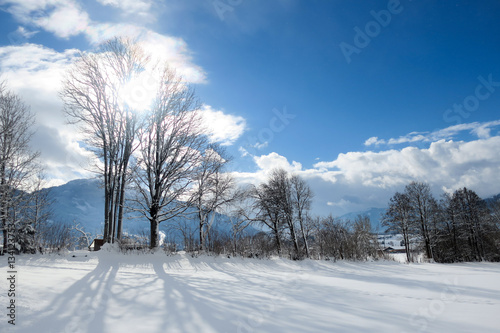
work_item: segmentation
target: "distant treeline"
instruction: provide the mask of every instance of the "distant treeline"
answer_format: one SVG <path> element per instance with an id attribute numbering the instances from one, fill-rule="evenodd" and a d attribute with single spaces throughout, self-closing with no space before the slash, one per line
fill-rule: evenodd
<path id="1" fill-rule="evenodd" d="M 387 226 L 389 231 L 399 233 L 403 235 L 408 261 L 412 260 L 411 254 L 414 246 L 424 252 L 427 258 L 440 262 L 481 261 L 500 261 L 500 200 L 484 201 L 472 190 L 466 188 L 458 189 L 452 194 L 444 193 L 439 201 L 435 199 L 431 193 L 429 185 L 425 183 L 411 182 L 402 193 L 398 192 L 390 199 L 389 207 L 383 218 L 383 225 Z"/>

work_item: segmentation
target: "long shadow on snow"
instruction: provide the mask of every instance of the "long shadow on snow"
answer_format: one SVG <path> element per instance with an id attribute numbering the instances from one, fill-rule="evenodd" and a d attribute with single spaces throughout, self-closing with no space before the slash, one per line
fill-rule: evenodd
<path id="1" fill-rule="evenodd" d="M 201 286 L 196 282 L 200 279 L 204 280 L 212 280 L 208 277 L 195 277 L 196 270 L 191 274 L 182 278 L 169 274 L 165 271 L 163 262 L 153 261 L 153 268 L 157 276 L 163 283 L 164 299 L 166 304 L 162 327 L 158 332 L 165 332 L 167 328 L 174 329 L 180 332 L 235 332 L 237 323 L 234 317 L 230 312 L 239 308 L 239 304 L 231 302 L 227 297 L 227 291 L 223 288 L 216 287 L 215 284 L 210 284 L 211 289 L 200 288 Z"/>
<path id="2" fill-rule="evenodd" d="M 118 264 L 107 260 L 100 259 L 98 264 L 95 269 L 76 282 L 63 292 L 55 297 L 49 305 L 40 313 L 36 314 L 30 318 L 30 324 L 26 327 L 22 327 L 20 332 L 37 332 L 43 329 L 49 329 L 43 333 L 59 333 L 102 332 L 107 307 L 110 297 L 109 291 L 114 282 L 118 269 Z"/>

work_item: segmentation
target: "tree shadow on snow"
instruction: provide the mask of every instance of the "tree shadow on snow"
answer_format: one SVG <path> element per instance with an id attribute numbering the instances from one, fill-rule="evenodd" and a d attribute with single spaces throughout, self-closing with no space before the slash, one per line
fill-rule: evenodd
<path id="1" fill-rule="evenodd" d="M 35 314 L 29 318 L 29 324 L 26 326 L 21 326 L 19 332 L 69 333 L 90 332 L 102 332 L 105 318 L 109 301 L 112 296 L 110 289 L 115 280 L 119 265 L 109 260 L 99 258 L 99 262 L 95 269 L 76 282 L 63 292 L 55 297 L 41 312 Z"/>

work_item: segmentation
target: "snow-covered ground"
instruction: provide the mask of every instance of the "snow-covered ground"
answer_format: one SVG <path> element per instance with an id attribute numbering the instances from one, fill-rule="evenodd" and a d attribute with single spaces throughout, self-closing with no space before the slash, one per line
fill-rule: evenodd
<path id="1" fill-rule="evenodd" d="M 407 264 L 385 261 L 359 263 L 349 262 L 302 261 L 296 262 L 280 259 L 269 260 L 203 257 L 193 258 L 185 253 L 169 257 L 162 253 L 143 255 L 123 255 L 101 251 L 97 253 L 78 252 L 75 256 L 21 256 L 17 258 L 16 327 L 8 324 L 6 314 L 1 315 L 0 332 L 200 332 L 204 333 L 217 332 L 498 332 L 500 328 L 500 265 L 495 263 L 439 264 Z M 0 305 L 5 313 L 8 300 L 6 289 L 7 261 L 3 259 L 0 268 L 4 275 L 1 279 Z"/>

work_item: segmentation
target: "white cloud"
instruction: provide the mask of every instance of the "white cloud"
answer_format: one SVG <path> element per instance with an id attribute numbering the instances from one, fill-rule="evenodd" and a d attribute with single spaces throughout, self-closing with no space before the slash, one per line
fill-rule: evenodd
<path id="1" fill-rule="evenodd" d="M 294 160 L 290 165 L 286 157 L 280 155 L 274 152 L 267 155 L 258 156 L 254 157 L 254 160 L 259 169 L 265 172 L 265 173 L 269 173 L 272 169 L 278 168 L 282 168 L 291 173 L 297 172 L 302 170 L 302 165 Z"/>
<path id="2" fill-rule="evenodd" d="M 500 126 L 500 120 L 496 120 L 482 123 L 477 122 L 455 125 L 442 129 L 429 132 L 413 132 L 397 138 L 391 138 L 388 140 L 380 139 L 377 137 L 371 137 L 364 142 L 366 146 L 387 144 L 392 145 L 409 143 L 420 142 L 434 142 L 443 139 L 450 140 L 448 139 L 453 139 L 462 132 L 468 132 L 480 138 L 486 138 L 490 137 L 491 130 L 499 126 Z"/>
<path id="3" fill-rule="evenodd" d="M 271 169 L 279 167 L 301 176 L 308 181 L 315 193 L 315 208 L 318 213 L 331 211 L 339 215 L 347 212 L 361 210 L 371 207 L 384 207 L 392 195 L 413 180 L 428 182 L 438 196 L 442 190 L 451 191 L 464 186 L 476 191 L 480 196 L 486 197 L 500 192 L 500 135 L 484 139 L 480 139 L 467 142 L 462 141 L 442 140 L 432 142 L 427 149 L 408 147 L 377 152 L 351 152 L 340 154 L 333 161 L 322 161 L 315 164 L 310 169 L 306 169 L 298 162 L 289 162 L 287 158 L 276 153 L 253 157 L 257 170 L 252 173 L 232 173 L 242 182 L 257 184 L 265 180 Z"/>
<path id="4" fill-rule="evenodd" d="M 16 19 L 24 24 L 39 27 L 61 38 L 68 38 L 76 35 L 83 34 L 91 44 L 96 45 L 114 37 L 127 36 L 140 42 L 146 51 L 152 55 L 154 60 L 161 63 L 166 62 L 189 82 L 194 83 L 204 83 L 207 75 L 201 67 L 193 63 L 193 56 L 185 41 L 181 38 L 159 34 L 147 28 L 129 23 L 122 24 L 118 23 L 104 23 L 92 21 L 87 12 L 82 9 L 78 1 L 72 0 L 0 0 L 0 4 L 7 5 L 6 10 L 13 15 Z M 152 1 L 129 1 L 103 0 L 103 3 L 119 7 L 126 11 L 133 11 L 140 10 L 142 14 L 150 9 Z M 14 35 L 10 36 L 15 39 Z"/>
<path id="5" fill-rule="evenodd" d="M 39 1 L 33 0 L 18 0 L 14 1 L 8 0 L 3 0 L 0 4 L 9 5 L 7 9 L 17 20 L 25 24 L 35 25 L 44 29 L 62 38 L 67 38 L 84 32 L 90 23 L 89 16 L 81 7 L 77 1 L 69 0 L 43 0 Z"/>
<path id="6" fill-rule="evenodd" d="M 94 155 L 86 150 L 78 143 L 81 139 L 80 133 L 66 123 L 62 110 L 62 103 L 58 96 L 61 85 L 61 78 L 78 53 L 78 50 L 68 50 L 61 52 L 35 44 L 25 44 L 20 46 L 12 46 L 0 47 L 0 69 L 3 73 L 1 79 L 5 79 L 10 90 L 19 95 L 26 104 L 31 106 L 31 110 L 36 116 L 37 129 L 32 144 L 33 148 L 41 152 L 41 160 L 48 178 L 50 178 L 50 185 L 63 183 L 76 178 L 89 177 L 93 174 L 87 170 L 95 161 Z"/>
<path id="7" fill-rule="evenodd" d="M 152 16 L 150 11 L 153 1 L 149 0 L 98 0 L 96 1 L 102 4 L 102 5 L 106 5 L 115 7 L 121 9 L 125 14 L 130 15 L 137 15 L 145 17 L 150 17 Z"/>
<path id="8" fill-rule="evenodd" d="M 364 144 L 365 146 L 376 145 L 384 144 L 386 143 L 385 140 L 381 140 L 377 138 L 379 137 L 370 137 L 370 138 L 366 140 Z"/>
<path id="9" fill-rule="evenodd" d="M 12 45 L 17 45 L 27 43 L 29 40 L 31 38 L 39 32 L 37 31 L 30 31 L 25 28 L 26 27 L 20 26 L 14 31 L 9 33 L 7 36 Z"/>
<path id="10" fill-rule="evenodd" d="M 246 128 L 246 122 L 244 117 L 227 114 L 220 110 L 214 110 L 210 105 L 203 105 L 202 109 L 199 111 L 203 124 L 209 132 L 209 137 L 212 142 L 218 142 L 224 145 L 232 145 L 244 132 Z"/>
<path id="11" fill-rule="evenodd" d="M 31 107 L 32 111 L 36 114 L 38 129 L 33 146 L 42 152 L 42 159 L 52 184 L 60 184 L 76 178 L 88 177 L 93 174 L 87 171 L 96 161 L 94 155 L 83 148 L 79 143 L 82 138 L 79 132 L 65 123 L 65 118 L 62 111 L 63 106 L 58 94 L 61 88 L 61 81 L 65 72 L 79 54 L 79 50 L 72 49 L 61 52 L 39 45 L 31 44 L 0 47 L 0 70 L 2 74 L 1 79 L 7 80 L 8 87 L 22 98 Z M 207 107 L 207 112 L 211 112 L 210 121 L 214 122 L 213 131 L 213 138 L 226 144 L 230 144 L 239 137 L 245 128 L 245 120 L 240 117 L 225 114 Z"/>
<path id="12" fill-rule="evenodd" d="M 114 37 L 127 37 L 137 41 L 146 52 L 150 54 L 154 63 L 166 63 L 177 71 L 187 82 L 194 83 L 206 83 L 206 73 L 201 67 L 193 63 L 193 58 L 186 42 L 181 38 L 163 35 L 155 32 L 146 28 L 131 24 L 114 24 L 104 23 L 102 24 L 94 24 L 88 27 L 86 31 L 86 36 L 92 44 L 96 45 Z"/>
<path id="13" fill-rule="evenodd" d="M 63 52 L 58 52 L 52 49 L 33 44 L 27 44 L 20 46 L 10 46 L 0 47 L 0 68 L 3 74 L 3 78 L 7 79 L 9 87 L 21 95 L 35 110 L 39 115 L 40 120 L 48 125 L 61 124 L 60 101 L 57 94 L 61 86 L 61 79 L 64 73 L 73 60 L 78 54 L 78 50 L 70 49 Z"/>
<path id="14" fill-rule="evenodd" d="M 84 11 L 83 12 L 77 3 L 69 2 L 63 5 L 57 6 L 49 15 L 33 21 L 39 26 L 50 32 L 54 33 L 57 37 L 66 38 L 77 35 L 86 31 L 90 22 L 88 14 Z"/>
<path id="15" fill-rule="evenodd" d="M 328 206 L 339 207 L 344 207 L 348 206 L 351 202 L 343 198 L 339 200 L 341 201 L 335 202 L 328 201 L 327 204 Z"/>

